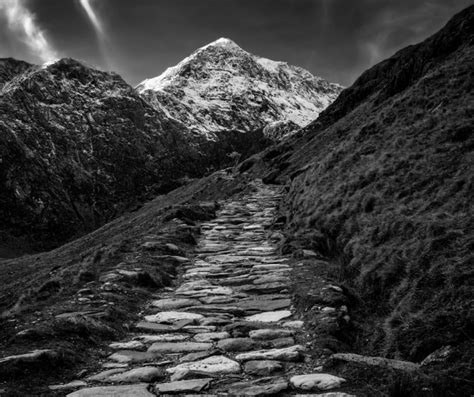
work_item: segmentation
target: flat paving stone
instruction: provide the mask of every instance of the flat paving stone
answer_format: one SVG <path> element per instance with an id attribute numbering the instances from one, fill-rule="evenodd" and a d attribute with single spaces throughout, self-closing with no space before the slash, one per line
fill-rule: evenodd
<path id="1" fill-rule="evenodd" d="M 249 337 L 253 339 L 260 340 L 268 340 L 293 336 L 295 332 L 293 330 L 281 329 L 273 329 L 265 328 L 267 329 L 262 329 L 250 331 L 249 333 Z"/>
<path id="2" fill-rule="evenodd" d="M 227 352 L 243 352 L 255 349 L 257 345 L 253 339 L 247 338 L 232 338 L 220 340 L 217 344 L 217 348 L 221 349 Z"/>
<path id="3" fill-rule="evenodd" d="M 216 341 L 218 340 L 230 338 L 230 334 L 228 332 L 222 331 L 224 332 L 216 332 L 206 333 L 196 334 L 193 338 L 195 341 L 200 342 L 207 342 Z"/>
<path id="4" fill-rule="evenodd" d="M 246 321 L 255 322 L 261 322 L 270 323 L 277 322 L 292 315 L 291 311 L 287 310 L 282 310 L 280 311 L 270 311 L 257 314 L 246 317 L 245 318 Z"/>
<path id="5" fill-rule="evenodd" d="M 180 364 L 174 367 L 168 368 L 166 371 L 172 374 L 177 371 L 185 369 L 199 371 L 206 373 L 215 374 L 223 374 L 238 373 L 241 371 L 239 363 L 224 356 L 212 356 L 202 360 Z"/>
<path id="6" fill-rule="evenodd" d="M 188 342 L 180 342 L 172 343 L 174 342 L 165 343 L 158 342 L 154 343 L 149 347 L 148 352 L 155 353 L 180 353 L 187 352 L 202 351 L 210 349 L 212 347 L 212 343 Z"/>
<path id="7" fill-rule="evenodd" d="M 231 385 L 227 390 L 230 395 L 245 396 L 265 396 L 274 395 L 287 389 L 288 387 L 288 383 L 285 379 L 281 378 L 262 378 L 254 381 L 246 382 L 238 382 Z"/>
<path id="8" fill-rule="evenodd" d="M 210 378 L 204 378 L 202 379 L 193 379 L 163 383 L 155 385 L 155 391 L 159 393 L 167 393 L 172 394 L 176 393 L 193 392 L 200 392 L 204 390 L 210 383 L 214 379 Z"/>
<path id="9" fill-rule="evenodd" d="M 182 320 L 186 320 L 195 321 L 205 317 L 201 314 L 193 313 L 189 312 L 171 311 L 166 311 L 151 315 L 145 316 L 145 320 L 149 322 L 159 323 L 172 324 Z"/>
<path id="10" fill-rule="evenodd" d="M 67 395 L 67 397 L 132 397 L 155 397 L 155 395 L 151 393 L 147 390 L 148 384 L 144 383 L 140 383 L 140 384 L 117 386 L 93 387 L 89 388 L 85 388 L 74 392 Z"/>
<path id="11" fill-rule="evenodd" d="M 192 336 L 188 334 L 173 333 L 175 334 L 171 333 L 169 334 L 147 335 L 147 334 L 135 336 L 135 339 L 141 340 L 143 343 L 164 342 L 179 342 L 184 341 L 190 338 Z"/>
<path id="12" fill-rule="evenodd" d="M 263 376 L 268 376 L 275 372 L 283 370 L 283 365 L 279 361 L 271 360 L 254 360 L 248 361 L 244 364 L 244 372 L 252 375 Z"/>
<path id="13" fill-rule="evenodd" d="M 144 349 L 145 345 L 141 342 L 134 340 L 131 341 L 125 342 L 115 342 L 110 344 L 109 346 L 111 349 L 118 350 L 128 350 L 126 349 L 137 350 Z"/>
<path id="14" fill-rule="evenodd" d="M 276 349 L 272 349 L 255 351 L 243 353 L 239 354 L 235 357 L 237 361 L 264 360 L 293 361 L 297 361 L 301 358 L 301 354 L 304 350 L 304 347 L 300 345 L 291 346 L 291 347 Z"/>
<path id="15" fill-rule="evenodd" d="M 182 299 L 170 298 L 165 299 L 155 300 L 151 302 L 151 306 L 152 306 L 164 311 L 167 310 L 172 310 L 195 305 L 199 303 L 199 301 L 192 299 L 180 298 Z"/>
<path id="16" fill-rule="evenodd" d="M 119 351 L 109 356 L 108 359 L 114 361 L 121 363 L 149 362 L 161 358 L 161 354 L 150 352 L 142 352 L 130 350 L 126 350 L 122 351 Z"/>

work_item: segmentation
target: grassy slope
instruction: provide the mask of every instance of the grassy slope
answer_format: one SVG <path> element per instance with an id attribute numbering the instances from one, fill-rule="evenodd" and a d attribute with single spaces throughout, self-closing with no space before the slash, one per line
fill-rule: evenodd
<path id="1" fill-rule="evenodd" d="M 3 386 L 12 395 L 40 395 L 46 385 L 74 377 L 79 363 L 97 365 L 97 356 L 103 353 L 102 347 L 106 341 L 116 339 L 125 333 L 129 324 L 134 322 L 143 302 L 162 287 L 169 285 L 176 272 L 176 263 L 161 259 L 156 259 L 156 255 L 171 254 L 166 251 L 165 243 L 173 243 L 180 247 L 184 255 L 192 250 L 197 231 L 194 226 L 199 221 L 213 216 L 213 206 L 206 205 L 247 188 L 245 178 L 230 179 L 220 172 L 208 177 L 195 181 L 164 196 L 160 196 L 136 211 L 123 216 L 87 235 L 50 252 L 17 258 L 0 262 L 0 343 L 0 357 L 28 352 L 33 349 L 53 348 L 60 351 L 65 360 L 45 363 L 44 368 L 18 369 L 7 367 L 7 373 L 0 364 L 0 392 Z M 148 273 L 149 277 L 138 280 L 122 280 L 119 288 L 108 292 L 103 287 L 102 277 L 118 266 L 123 269 L 132 270 L 138 266 Z M 81 316 L 78 324 L 59 319 L 55 316 L 62 313 L 92 310 L 92 315 Z M 140 244 L 149 240 L 163 242 L 155 251 L 144 250 Z M 85 287 L 93 297 L 90 303 L 77 303 Z M 181 227 L 173 221 L 174 217 L 182 220 L 187 224 Z M 25 330 L 29 332 L 20 338 L 17 332 Z M 115 302 L 108 308 L 104 301 Z"/>
<path id="2" fill-rule="evenodd" d="M 445 345 L 455 346 L 458 355 L 450 365 L 454 375 L 471 387 L 468 380 L 472 355 L 473 305 L 472 271 L 474 240 L 473 202 L 474 170 L 474 135 L 472 131 L 474 115 L 474 6 L 458 15 L 439 33 L 421 44 L 407 48 L 363 74 L 318 120 L 301 133 L 298 139 L 286 142 L 258 156 L 264 160 L 253 167 L 263 172 L 272 166 L 269 176 L 288 184 L 287 210 L 289 245 L 304 245 L 317 250 L 338 265 L 332 272 L 333 277 L 357 294 L 361 302 L 352 310 L 358 313 L 358 332 L 353 343 L 354 350 L 364 353 L 420 361 L 433 351 Z"/>

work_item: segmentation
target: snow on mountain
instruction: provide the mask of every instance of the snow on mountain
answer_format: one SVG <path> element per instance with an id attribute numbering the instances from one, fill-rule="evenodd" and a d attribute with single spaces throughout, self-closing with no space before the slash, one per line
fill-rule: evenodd
<path id="1" fill-rule="evenodd" d="M 230 39 L 221 38 L 195 51 L 175 66 L 169 68 L 160 76 L 145 80 L 136 87 L 137 91 L 156 107 L 185 125 L 192 131 L 213 140 L 216 133 L 223 131 L 247 132 L 263 128 L 272 123 L 283 121 L 294 129 L 305 126 L 318 117 L 319 113 L 335 100 L 342 89 L 339 85 L 330 83 L 298 67 L 252 55 L 241 48 Z"/>

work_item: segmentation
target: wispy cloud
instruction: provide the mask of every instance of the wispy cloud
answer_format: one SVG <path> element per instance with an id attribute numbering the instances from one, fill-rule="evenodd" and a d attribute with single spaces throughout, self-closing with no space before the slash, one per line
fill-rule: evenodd
<path id="1" fill-rule="evenodd" d="M 58 54 L 46 37 L 45 32 L 41 29 L 34 13 L 29 10 L 24 0 L 0 0 L 0 14 L 7 22 L 8 27 L 11 32 L 16 35 L 16 38 L 25 44 L 30 52 L 39 59 L 44 62 L 50 61 L 58 58 Z"/>
<path id="2" fill-rule="evenodd" d="M 99 38 L 103 39 L 104 37 L 104 29 L 102 23 L 97 14 L 92 6 L 93 0 L 79 0 L 79 2 L 87 15 L 96 32 L 99 37 Z"/>

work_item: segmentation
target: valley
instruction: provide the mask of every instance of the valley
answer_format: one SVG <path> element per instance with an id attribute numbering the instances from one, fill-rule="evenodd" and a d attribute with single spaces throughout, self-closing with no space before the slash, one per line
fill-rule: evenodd
<path id="1" fill-rule="evenodd" d="M 343 89 L 297 67 L 251 55 L 229 39 L 220 39 L 202 47 L 158 77 L 146 80 L 134 89 L 114 73 L 103 72 L 68 58 L 41 67 L 10 59 L 0 62 L 0 214 L 4 220 L 0 233 L 0 251 L 10 258 L 0 259 L 0 396 L 31 396 L 278 395 L 316 395 L 330 397 L 459 397 L 472 395 L 473 318 L 474 158 L 474 5 L 453 16 L 441 30 L 420 43 L 406 47 L 364 72 L 350 87 Z"/>

